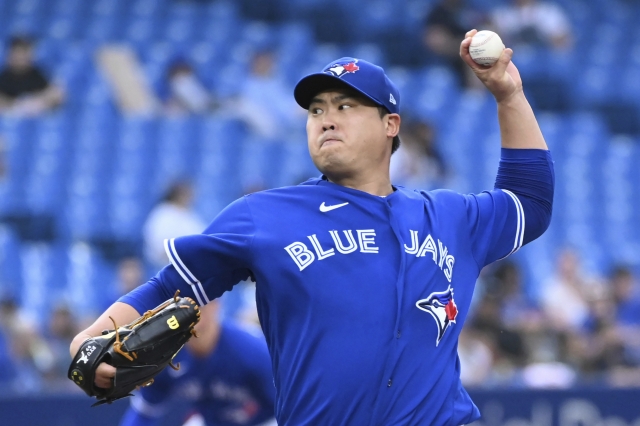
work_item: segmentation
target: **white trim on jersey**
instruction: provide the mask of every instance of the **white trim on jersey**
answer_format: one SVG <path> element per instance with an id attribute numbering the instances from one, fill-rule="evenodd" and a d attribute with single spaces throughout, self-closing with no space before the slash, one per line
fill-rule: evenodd
<path id="1" fill-rule="evenodd" d="M 163 416 L 165 412 L 163 408 L 164 404 L 153 404 L 145 400 L 140 394 L 136 394 L 130 401 L 132 408 L 137 412 L 145 416 L 152 418 L 159 418 Z"/>
<path id="2" fill-rule="evenodd" d="M 503 259 L 514 253 L 523 246 L 523 242 L 525 227 L 525 217 L 523 208 L 517 196 L 510 191 L 505 189 L 500 189 L 504 192 L 510 196 L 514 202 L 516 207 L 517 221 L 515 237 L 514 246 L 510 253 L 503 257 Z"/>
<path id="3" fill-rule="evenodd" d="M 165 239 L 164 244 L 165 250 L 168 257 L 171 262 L 183 279 L 191 286 L 194 293 L 200 306 L 203 306 L 211 301 L 210 300 L 204 290 L 201 283 L 191 272 L 184 264 L 178 254 L 175 248 L 174 239 Z"/>

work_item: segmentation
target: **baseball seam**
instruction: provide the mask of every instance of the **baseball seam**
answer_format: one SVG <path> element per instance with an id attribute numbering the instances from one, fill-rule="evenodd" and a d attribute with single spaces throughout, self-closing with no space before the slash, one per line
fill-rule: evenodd
<path id="1" fill-rule="evenodd" d="M 477 44 L 473 44 L 473 41 L 470 47 L 474 47 L 481 46 L 485 44 L 491 40 L 494 36 L 495 35 L 491 34 L 489 36 L 482 41 L 481 42 Z"/>

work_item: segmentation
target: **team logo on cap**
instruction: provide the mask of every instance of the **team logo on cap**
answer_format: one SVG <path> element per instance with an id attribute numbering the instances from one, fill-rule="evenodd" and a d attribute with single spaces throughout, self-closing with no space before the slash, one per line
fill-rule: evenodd
<path id="1" fill-rule="evenodd" d="M 349 73 L 354 73 L 359 70 L 359 66 L 355 63 L 358 61 L 352 61 L 345 63 L 337 63 L 325 69 L 323 72 L 329 74 L 333 75 L 337 77 L 341 77 Z"/>
<path id="2" fill-rule="evenodd" d="M 445 291 L 431 293 L 426 299 L 423 299 L 416 302 L 416 306 L 420 309 L 429 313 L 434 319 L 438 328 L 438 335 L 436 341 L 436 346 L 438 346 L 446 331 L 452 324 L 456 323 L 456 319 L 458 312 L 458 310 L 453 298 L 453 290 L 450 285 Z"/>

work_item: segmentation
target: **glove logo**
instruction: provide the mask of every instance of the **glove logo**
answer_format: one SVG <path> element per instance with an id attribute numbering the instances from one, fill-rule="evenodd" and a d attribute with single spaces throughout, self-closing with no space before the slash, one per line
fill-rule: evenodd
<path id="1" fill-rule="evenodd" d="M 91 346 L 87 346 L 86 351 L 87 352 L 83 351 L 80 357 L 77 362 L 78 363 L 82 362 L 86 364 L 89 360 L 89 358 L 96 348 L 96 346 L 92 345 Z"/>
<path id="2" fill-rule="evenodd" d="M 174 330 L 178 328 L 179 328 L 179 323 L 175 315 L 172 315 L 167 321 L 167 323 L 170 329 Z"/>
<path id="3" fill-rule="evenodd" d="M 426 299 L 422 299 L 416 302 L 416 306 L 420 309 L 432 315 L 438 327 L 438 335 L 436 341 L 436 347 L 443 337 L 445 332 L 452 324 L 456 323 L 456 321 L 458 310 L 453 298 L 453 288 L 448 286 L 447 290 L 439 292 L 433 292 Z"/>
<path id="4" fill-rule="evenodd" d="M 80 371 L 75 370 L 72 374 L 72 380 L 77 384 L 81 386 L 83 385 L 83 381 L 84 379 Z"/>

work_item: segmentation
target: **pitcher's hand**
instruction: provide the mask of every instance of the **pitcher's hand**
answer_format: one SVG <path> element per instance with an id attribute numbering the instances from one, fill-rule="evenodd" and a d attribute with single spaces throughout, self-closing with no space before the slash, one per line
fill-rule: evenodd
<path id="1" fill-rule="evenodd" d="M 95 374 L 95 378 L 94 382 L 96 386 L 104 389 L 108 389 L 112 387 L 113 383 L 113 379 L 116 373 L 116 368 L 106 363 L 101 363 L 97 368 Z"/>
<path id="2" fill-rule="evenodd" d="M 466 33 L 465 38 L 461 43 L 460 48 L 460 55 L 463 61 L 473 70 L 476 75 L 493 95 L 498 103 L 507 100 L 517 93 L 522 92 L 522 81 L 516 67 L 511 61 L 514 52 L 509 48 L 505 48 L 501 55 L 496 63 L 490 66 L 485 66 L 477 64 L 470 56 L 469 49 L 473 35 L 477 33 L 475 29 Z"/>

